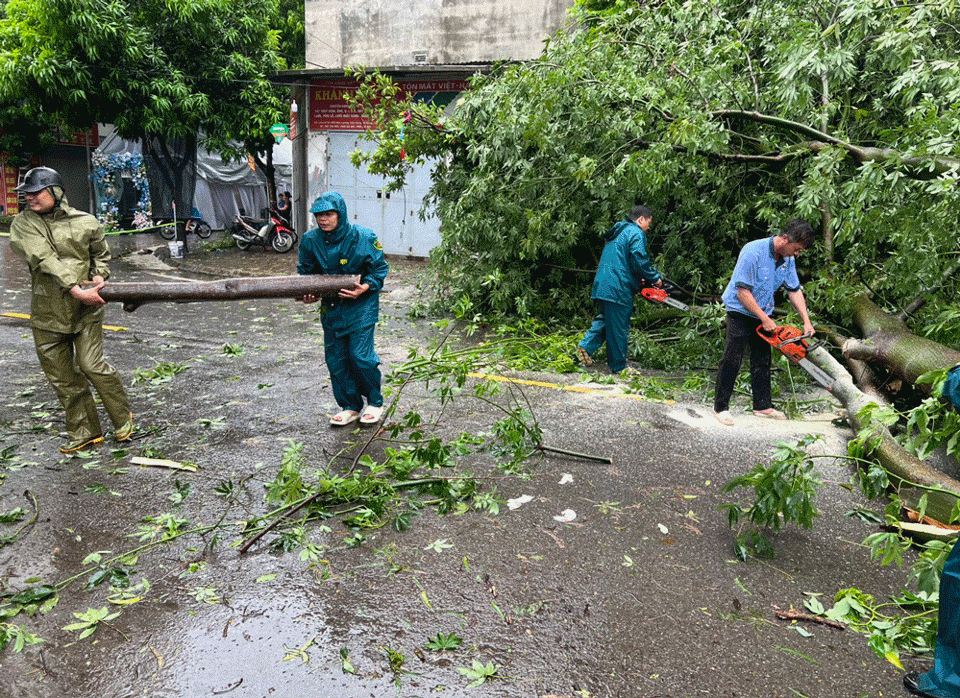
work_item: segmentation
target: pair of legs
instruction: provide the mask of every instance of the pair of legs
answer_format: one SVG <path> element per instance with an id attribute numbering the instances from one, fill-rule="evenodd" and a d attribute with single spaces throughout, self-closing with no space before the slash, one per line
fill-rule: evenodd
<path id="1" fill-rule="evenodd" d="M 746 348 L 750 347 L 750 367 L 753 410 L 759 412 L 772 409 L 771 384 L 771 362 L 770 345 L 758 335 L 757 330 L 761 325 L 760 321 L 754 317 L 735 312 L 728 312 L 726 317 L 727 325 L 725 350 L 719 366 L 715 388 L 714 411 L 719 414 L 727 411 Z"/>
<path id="2" fill-rule="evenodd" d="M 342 410 L 358 414 L 363 410 L 365 400 L 369 408 L 378 408 L 377 419 L 384 400 L 381 390 L 381 373 L 379 369 L 380 360 L 374 349 L 374 335 L 375 325 L 371 325 L 345 334 L 339 334 L 324 327 L 325 358 L 331 379 L 334 398 Z M 335 424 L 347 424 L 346 420 Z"/>
<path id="3" fill-rule="evenodd" d="M 960 544 L 955 543 L 944 565 L 940 585 L 938 628 L 933 668 L 922 675 L 908 674 L 904 679 L 904 685 L 914 694 L 939 698 L 960 698 L 960 623 L 957 618 L 960 611 Z"/>
<path id="4" fill-rule="evenodd" d="M 127 394 L 114 368 L 103 359 L 103 335 L 101 322 L 85 324 L 78 333 L 65 334 L 34 329 L 33 333 L 37 355 L 42 369 L 58 397 L 66 413 L 66 428 L 71 444 L 85 444 L 102 437 L 102 431 L 90 385 L 95 388 L 119 438 L 132 430 L 132 415 Z"/>
<path id="5" fill-rule="evenodd" d="M 618 373 L 627 367 L 627 356 L 630 321 L 633 308 L 608 301 L 596 300 L 600 312 L 595 318 L 591 326 L 578 346 L 591 356 L 606 342 L 607 348 L 607 362 L 610 369 L 613 373 Z"/>

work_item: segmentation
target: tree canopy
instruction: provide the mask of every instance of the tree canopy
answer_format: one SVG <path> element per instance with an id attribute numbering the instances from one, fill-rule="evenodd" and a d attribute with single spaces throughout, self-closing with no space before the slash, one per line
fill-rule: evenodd
<path id="1" fill-rule="evenodd" d="M 267 138 L 269 126 L 283 115 L 282 101 L 268 79 L 281 65 L 278 55 L 277 0 L 10 0 L 5 7 L 6 17 L 0 24 L 0 104 L 14 106 L 21 124 L 40 131 L 54 124 L 84 128 L 95 122 L 113 123 L 123 138 L 190 136 L 204 132 L 208 147 L 228 152 L 232 141 L 242 141 L 253 147 Z"/>
<path id="2" fill-rule="evenodd" d="M 280 55 L 285 59 L 287 69 L 305 68 L 305 39 L 304 0 L 279 0 L 278 26 L 280 31 L 279 42 Z"/>
<path id="3" fill-rule="evenodd" d="M 743 242 L 778 231 L 789 218 L 800 216 L 823 229 L 820 243 L 804 260 L 815 311 L 836 318 L 846 297 L 869 287 L 888 307 L 901 307 L 921 288 L 937 286 L 957 255 L 960 83 L 958 2 L 883 0 L 665 0 L 654 3 L 591 2 L 574 10 L 576 23 L 553 38 L 537 61 L 497 66 L 489 75 L 477 77 L 451 118 L 402 100 L 367 101 L 384 128 L 372 135 L 382 144 L 368 164 L 374 170 L 400 177 L 411 163 L 437 157 L 432 198 L 441 219 L 442 243 L 433 256 L 451 291 L 492 312 L 558 317 L 582 315 L 603 232 L 637 202 L 656 209 L 650 245 L 669 278 L 708 293 L 719 293 Z M 957 342 L 956 281 L 949 281 L 921 313 L 925 331 Z M 399 159 L 401 133 L 406 159 Z"/>

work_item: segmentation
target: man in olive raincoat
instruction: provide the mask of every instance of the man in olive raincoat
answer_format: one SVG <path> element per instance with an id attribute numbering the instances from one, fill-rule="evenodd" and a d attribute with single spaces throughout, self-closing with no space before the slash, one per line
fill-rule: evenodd
<path id="1" fill-rule="evenodd" d="M 907 690 L 913 694 L 930 698 L 960 698 L 960 602 L 960 545 L 956 543 L 947 558 L 941 576 L 939 594 L 938 630 L 934 664 L 930 671 L 923 674 L 911 673 L 904 676 L 903 683 Z M 943 387 L 943 397 L 949 400 L 956 410 L 960 411 L 960 365 L 952 369 Z"/>
<path id="2" fill-rule="evenodd" d="M 333 426 L 343 426 L 358 420 L 363 424 L 374 424 L 380 420 L 384 398 L 381 392 L 380 360 L 374 349 L 374 329 L 379 317 L 379 294 L 389 269 L 381 244 L 372 230 L 349 223 L 345 201 L 338 192 L 330 191 L 317 198 L 310 208 L 318 226 L 305 234 L 299 246 L 298 273 L 302 275 L 317 274 L 360 275 L 360 281 L 352 288 L 342 289 L 336 297 L 324 297 L 321 321 L 324 332 L 325 358 L 331 378 L 334 397 L 341 410 L 329 419 Z M 299 299 L 307 304 L 322 299 L 312 294 Z"/>
<path id="3" fill-rule="evenodd" d="M 646 285 L 663 287 L 660 274 L 651 264 L 647 250 L 646 234 L 652 223 L 653 211 L 645 206 L 635 206 L 627 216 L 604 235 L 605 243 L 593 285 L 591 296 L 599 307 L 599 313 L 576 350 L 583 366 L 593 365 L 593 355 L 605 341 L 607 345 L 607 363 L 612 373 L 620 373 L 626 366 L 629 329 L 635 295 Z"/>
<path id="4" fill-rule="evenodd" d="M 32 288 L 31 323 L 37 354 L 42 368 L 65 410 L 68 441 L 60 450 L 68 454 L 103 442 L 103 435 L 90 385 L 94 386 L 115 428 L 116 441 L 127 441 L 133 433 L 133 419 L 127 395 L 115 370 L 103 359 L 103 332 L 104 302 L 99 293 L 109 275 L 107 262 L 110 258 L 103 228 L 93 216 L 70 207 L 66 199 L 60 175 L 52 168 L 38 167 L 30 170 L 18 190 L 24 193 L 26 208 L 13 219 L 10 235 L 12 248 L 26 260 L 30 268 Z M 80 283 L 93 281 L 89 288 L 82 288 Z"/>

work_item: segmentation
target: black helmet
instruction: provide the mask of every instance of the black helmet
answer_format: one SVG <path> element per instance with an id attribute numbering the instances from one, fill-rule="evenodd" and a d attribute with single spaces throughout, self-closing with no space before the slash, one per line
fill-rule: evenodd
<path id="1" fill-rule="evenodd" d="M 22 183 L 15 189 L 24 193 L 37 193 L 49 187 L 55 186 L 63 188 L 63 183 L 60 174 L 55 170 L 51 168 L 42 166 L 30 169 L 26 174 Z"/>

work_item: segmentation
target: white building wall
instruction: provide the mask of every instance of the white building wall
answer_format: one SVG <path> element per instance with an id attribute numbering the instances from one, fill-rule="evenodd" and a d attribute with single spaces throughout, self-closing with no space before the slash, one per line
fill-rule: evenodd
<path id="1" fill-rule="evenodd" d="M 537 57 L 542 49 L 542 42 L 566 23 L 570 0 L 305 0 L 306 64 L 308 68 L 330 68 L 362 65 L 370 67 L 475 63 L 511 59 L 525 60 Z"/>
<path id="2" fill-rule="evenodd" d="M 408 79 L 441 80 L 450 72 L 437 72 L 437 67 L 464 68 L 465 74 L 481 65 L 503 60 L 529 60 L 540 56 L 544 41 L 568 23 L 567 9 L 574 4 L 571 0 L 381 0 L 305 0 L 306 68 L 326 73 L 326 78 L 317 77 L 317 85 L 337 70 L 353 66 L 370 68 L 399 68 Z M 311 86 L 299 98 L 306 109 L 301 110 L 301 124 L 310 131 L 295 155 L 294 193 L 304 198 L 294 217 L 304 222 L 302 232 L 316 224 L 307 210 L 315 197 L 327 189 L 339 189 L 346 200 L 351 221 L 371 228 L 379 235 L 386 253 L 426 257 L 439 240 L 439 220 L 429 215 L 421 222 L 419 213 L 430 184 L 430 163 L 411 174 L 402 190 L 387 194 L 382 179 L 350 165 L 349 154 L 355 147 L 367 148 L 371 145 L 357 142 L 360 128 L 353 132 L 335 119 L 316 119 L 327 127 L 312 126 L 305 115 L 311 104 L 307 95 L 318 88 Z"/>

